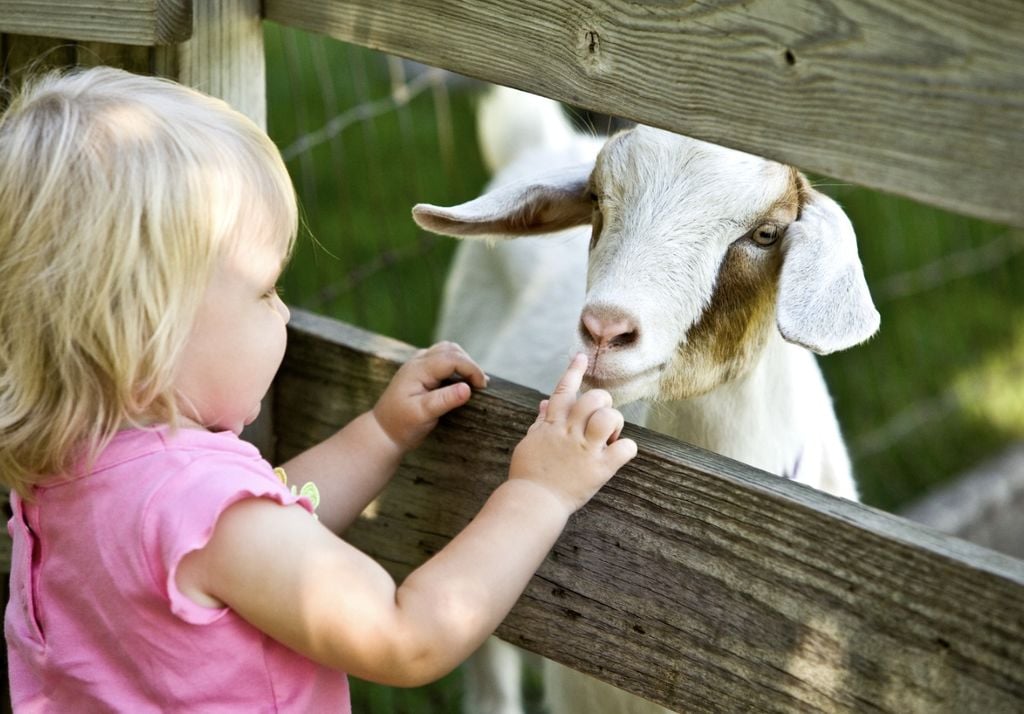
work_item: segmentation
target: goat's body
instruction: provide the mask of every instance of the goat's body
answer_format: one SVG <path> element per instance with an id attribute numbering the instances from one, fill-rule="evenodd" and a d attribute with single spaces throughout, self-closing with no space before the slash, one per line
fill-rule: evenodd
<path id="1" fill-rule="evenodd" d="M 465 240 L 459 247 L 447 283 L 438 337 L 459 342 L 489 372 L 548 393 L 552 389 L 579 343 L 580 316 L 587 298 L 589 227 L 575 227 L 544 238 L 524 238 L 492 244 Z M 850 464 L 824 380 L 811 352 L 786 340 L 773 328 L 744 371 L 702 394 L 685 399 L 638 402 L 624 410 L 629 420 L 764 470 L 846 498 L 856 499 Z M 488 110 L 481 122 L 486 155 L 503 157 L 491 188 L 512 182 L 540 167 L 554 169 L 593 159 L 602 142 L 566 129 L 565 120 L 549 132 L 515 127 L 538 120 L 540 104 L 523 113 L 504 99 L 503 111 Z M 554 663 L 545 662 L 545 686 L 551 714 L 635 714 L 665 710 Z M 479 714 L 516 712 L 520 705 L 516 679 L 478 669 L 468 684 L 467 710 Z M 528 148 L 508 136 L 520 130 L 540 142 Z M 560 121 L 549 112 L 540 121 Z"/>
<path id="2" fill-rule="evenodd" d="M 576 325 L 584 298 L 587 255 L 587 234 L 573 228 L 561 236 L 547 238 L 527 238 L 490 245 L 479 242 L 462 242 L 457 250 L 448 279 L 437 337 L 458 342 L 488 372 L 547 393 L 554 387 L 571 355 Z"/>
<path id="3" fill-rule="evenodd" d="M 850 464 L 826 386 L 814 356 L 804 348 L 785 342 L 780 336 L 772 335 L 760 359 L 748 373 L 701 396 L 652 405 L 646 425 L 650 428 L 772 473 L 845 498 L 856 499 Z"/>

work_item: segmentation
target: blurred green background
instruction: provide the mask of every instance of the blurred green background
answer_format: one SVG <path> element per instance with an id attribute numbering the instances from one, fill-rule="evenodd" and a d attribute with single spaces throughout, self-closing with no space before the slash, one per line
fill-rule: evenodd
<path id="1" fill-rule="evenodd" d="M 422 346 L 430 343 L 446 270 L 456 242 L 421 232 L 409 217 L 413 203 L 454 204 L 476 196 L 487 179 L 477 151 L 473 109 L 481 84 L 431 71 L 374 52 L 267 23 L 269 133 L 282 150 L 300 196 L 306 229 L 282 284 L 286 301 Z M 880 333 L 867 344 L 820 360 L 850 449 L 864 502 L 892 511 L 1024 438 L 1024 276 L 1024 236 L 1021 231 L 939 211 L 913 202 L 817 177 L 814 183 L 842 203 L 858 232 L 861 258 L 883 321 Z M 354 682 L 353 703 L 355 712 L 458 712 L 460 681 L 456 674 L 429 688 L 401 691 Z M 536 681 L 528 685 L 530 701 L 536 702 Z"/>

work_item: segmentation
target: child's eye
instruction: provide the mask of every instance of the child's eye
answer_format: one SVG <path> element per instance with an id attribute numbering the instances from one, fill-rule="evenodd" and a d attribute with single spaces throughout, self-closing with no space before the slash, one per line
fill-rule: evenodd
<path id="1" fill-rule="evenodd" d="M 280 297 L 283 293 L 283 288 L 275 285 L 265 292 L 264 297 L 266 299 L 271 299 L 275 297 Z"/>

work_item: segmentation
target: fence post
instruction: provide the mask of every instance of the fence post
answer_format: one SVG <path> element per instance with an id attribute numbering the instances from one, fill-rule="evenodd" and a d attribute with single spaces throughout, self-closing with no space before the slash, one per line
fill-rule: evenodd
<path id="1" fill-rule="evenodd" d="M 155 47 L 154 70 L 156 74 L 168 77 L 222 99 L 254 121 L 261 128 L 266 129 L 266 73 L 260 0 L 195 0 L 193 7 L 193 33 L 189 39 L 179 44 Z M 269 394 L 265 399 L 259 419 L 247 428 L 242 436 L 256 445 L 264 456 L 272 460 L 274 443 Z"/>
<path id="2" fill-rule="evenodd" d="M 193 4 L 193 33 L 189 39 L 179 44 L 156 47 L 155 72 L 223 99 L 264 128 L 266 124 L 265 64 L 260 0 L 195 0 Z"/>

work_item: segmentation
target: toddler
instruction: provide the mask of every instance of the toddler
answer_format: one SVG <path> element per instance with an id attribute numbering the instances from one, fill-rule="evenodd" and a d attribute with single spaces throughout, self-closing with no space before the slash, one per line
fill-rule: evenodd
<path id="1" fill-rule="evenodd" d="M 396 686 L 421 685 L 448 673 L 477 647 L 505 617 L 571 515 L 637 452 L 634 441 L 618 438 L 623 422 L 606 393 L 595 390 L 576 397 L 587 360 L 578 355 L 512 455 L 508 480 L 492 493 L 478 516 L 446 547 L 397 586 L 380 566 L 337 536 L 382 489 L 405 453 L 423 440 L 441 415 L 465 403 L 487 378 L 458 346 L 446 342 L 419 352 L 401 367 L 374 407 L 323 442 L 282 466 L 297 495 L 238 433 L 254 419 L 284 353 L 289 312 L 274 289 L 298 230 L 294 193 L 279 153 L 264 133 L 226 104 L 171 82 L 99 68 L 37 79 L 15 96 L 0 120 L 0 477 L 13 492 L 11 595 L 5 618 L 12 698 L 16 711 L 274 711 L 319 712 L 350 710 L 346 674 Z"/>

